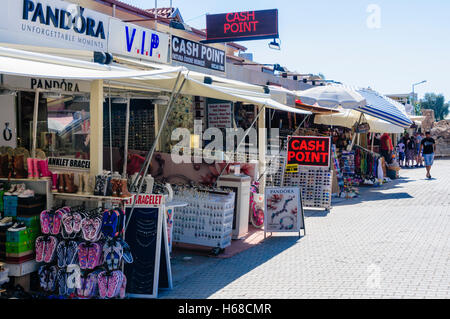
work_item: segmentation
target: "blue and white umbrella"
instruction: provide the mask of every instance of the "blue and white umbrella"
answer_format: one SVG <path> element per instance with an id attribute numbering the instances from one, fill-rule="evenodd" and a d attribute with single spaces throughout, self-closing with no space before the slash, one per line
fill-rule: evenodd
<path id="1" fill-rule="evenodd" d="M 395 101 L 387 97 L 382 95 L 375 91 L 370 89 L 359 89 L 356 91 L 365 98 L 366 102 L 365 106 L 359 106 L 356 110 L 373 116 L 391 123 L 405 128 L 409 128 L 413 123 L 407 115 L 402 110 L 403 108 L 398 105 Z"/>

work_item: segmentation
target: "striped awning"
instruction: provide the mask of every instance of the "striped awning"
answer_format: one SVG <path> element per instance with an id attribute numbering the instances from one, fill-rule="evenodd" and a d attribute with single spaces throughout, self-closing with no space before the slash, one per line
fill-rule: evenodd
<path id="1" fill-rule="evenodd" d="M 367 89 L 358 89 L 357 92 L 361 94 L 366 100 L 366 105 L 358 108 L 356 110 L 373 116 L 391 123 L 405 128 L 409 128 L 413 123 L 409 117 L 404 113 L 397 103 L 397 102 L 384 96 L 373 90 Z"/>

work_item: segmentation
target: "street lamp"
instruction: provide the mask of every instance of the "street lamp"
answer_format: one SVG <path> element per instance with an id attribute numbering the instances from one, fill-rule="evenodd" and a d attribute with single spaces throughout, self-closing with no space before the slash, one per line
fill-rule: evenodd
<path id="1" fill-rule="evenodd" d="M 417 114 L 415 115 L 419 115 L 416 109 L 415 100 L 415 86 L 426 83 L 428 81 L 426 80 L 419 82 L 412 85 L 412 101 L 414 109 L 414 112 Z"/>

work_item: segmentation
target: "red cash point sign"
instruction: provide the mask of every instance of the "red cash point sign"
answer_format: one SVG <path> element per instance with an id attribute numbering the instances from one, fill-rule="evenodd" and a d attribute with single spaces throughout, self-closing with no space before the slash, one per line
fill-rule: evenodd
<path id="1" fill-rule="evenodd" d="M 276 9 L 271 10 L 249 11 L 207 15 L 207 39 L 202 43 L 212 43 L 234 41 L 240 41 L 277 38 L 279 37 L 278 22 L 278 10 Z"/>
<path id="2" fill-rule="evenodd" d="M 292 136 L 288 138 L 288 142 L 287 165 L 311 166 L 318 167 L 329 167 L 330 163 L 330 159 L 331 141 L 330 137 L 309 137 L 311 136 L 303 137 Z"/>

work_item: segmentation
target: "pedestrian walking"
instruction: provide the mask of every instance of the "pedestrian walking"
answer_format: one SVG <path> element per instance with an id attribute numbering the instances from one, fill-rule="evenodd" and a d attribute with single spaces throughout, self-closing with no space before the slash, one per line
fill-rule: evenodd
<path id="1" fill-rule="evenodd" d="M 414 160 L 416 157 L 416 144 L 414 138 L 415 137 L 410 137 L 407 139 L 406 146 L 406 167 L 413 167 L 414 165 Z M 411 166 L 410 164 L 411 162 Z"/>
<path id="2" fill-rule="evenodd" d="M 421 145 L 422 141 L 424 138 L 424 134 L 422 133 L 418 133 L 417 136 L 416 140 L 417 150 L 417 166 L 420 167 L 424 167 L 423 159 L 423 155 L 420 150 Z"/>
<path id="3" fill-rule="evenodd" d="M 402 168 L 404 166 L 405 162 L 405 152 L 406 148 L 403 139 L 400 139 L 400 141 L 397 145 L 399 156 L 399 164 Z"/>
<path id="4" fill-rule="evenodd" d="M 425 136 L 427 136 L 422 140 L 421 144 L 420 151 L 423 152 L 423 155 L 427 172 L 427 178 L 431 179 L 431 169 L 434 163 L 434 158 L 436 149 L 436 145 L 435 140 L 431 137 L 431 133 L 430 132 L 426 132 Z"/>

